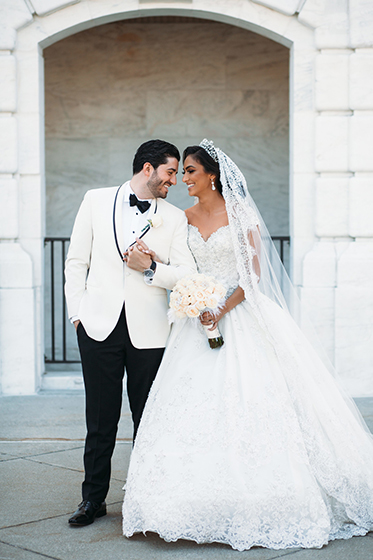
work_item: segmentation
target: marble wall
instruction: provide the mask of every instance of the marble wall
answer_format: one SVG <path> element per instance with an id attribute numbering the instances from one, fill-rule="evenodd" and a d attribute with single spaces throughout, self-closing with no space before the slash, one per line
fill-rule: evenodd
<path id="1" fill-rule="evenodd" d="M 289 143 L 288 120 L 289 49 L 264 37 L 238 27 L 212 21 L 168 16 L 115 22 L 84 31 L 58 42 L 44 50 L 45 73 L 46 173 L 46 231 L 49 236 L 69 236 L 78 207 L 86 189 L 119 184 L 131 177 L 131 163 L 136 147 L 148 139 L 159 137 L 175 143 L 181 151 L 186 145 L 198 143 L 204 137 L 211 138 L 235 160 L 244 172 L 250 189 L 273 235 L 289 235 L 289 200 L 288 175 Z M 192 203 L 185 191 L 179 172 L 178 184 L 170 193 L 168 199 L 183 209 Z"/>
<path id="2" fill-rule="evenodd" d="M 86 189 L 120 182 L 129 176 L 133 151 L 144 139 L 162 135 L 182 147 L 206 135 L 214 139 L 235 158 L 246 173 L 250 187 L 273 233 L 292 233 L 292 278 L 311 314 L 346 389 L 355 396 L 372 396 L 373 231 L 372 227 L 373 143 L 373 5 L 371 0 L 150 0 L 0 0 L 0 390 L 7 394 L 30 394 L 44 384 L 44 295 L 46 291 L 43 244 L 45 235 L 69 235 L 76 210 Z M 288 100 L 290 96 L 290 213 L 287 207 Z M 46 94 L 47 197 L 45 201 L 44 90 Z M 180 186 L 169 197 L 182 207 L 189 204 Z M 20 324 L 24 345 L 19 353 Z M 289 51 L 291 47 L 289 83 L 287 75 Z M 147 21 L 127 19 L 147 16 Z M 43 221 L 47 210 L 47 232 Z M 43 70 L 45 61 L 46 89 Z"/>

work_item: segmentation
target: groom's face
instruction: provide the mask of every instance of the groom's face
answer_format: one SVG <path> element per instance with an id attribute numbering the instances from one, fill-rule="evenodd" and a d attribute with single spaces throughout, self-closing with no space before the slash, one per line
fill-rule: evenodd
<path id="1" fill-rule="evenodd" d="M 159 165 L 157 169 L 153 169 L 153 171 L 147 183 L 147 186 L 151 193 L 154 198 L 166 198 L 171 185 L 176 185 L 177 179 L 176 177 L 178 169 L 178 159 L 170 157 L 165 164 Z"/>

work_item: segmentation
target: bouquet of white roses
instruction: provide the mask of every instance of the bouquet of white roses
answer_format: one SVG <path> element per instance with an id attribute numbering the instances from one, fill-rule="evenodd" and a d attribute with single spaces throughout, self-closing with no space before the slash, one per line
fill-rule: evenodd
<path id="1" fill-rule="evenodd" d="M 227 290 L 212 277 L 197 273 L 183 278 L 177 282 L 172 291 L 170 297 L 170 307 L 169 316 L 171 323 L 177 318 L 197 318 L 205 311 L 216 312 L 222 307 Z M 203 326 L 208 337 L 211 348 L 217 348 L 223 345 L 224 341 L 217 327 L 212 332 L 208 326 Z"/>

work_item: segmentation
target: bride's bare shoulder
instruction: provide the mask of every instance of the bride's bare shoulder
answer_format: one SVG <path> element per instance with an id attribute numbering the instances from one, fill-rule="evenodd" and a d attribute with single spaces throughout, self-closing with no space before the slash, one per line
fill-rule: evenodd
<path id="1" fill-rule="evenodd" d="M 198 205 L 195 205 L 185 210 L 186 218 L 187 216 L 188 223 L 193 223 L 194 218 L 198 215 L 198 209 L 195 207 Z"/>

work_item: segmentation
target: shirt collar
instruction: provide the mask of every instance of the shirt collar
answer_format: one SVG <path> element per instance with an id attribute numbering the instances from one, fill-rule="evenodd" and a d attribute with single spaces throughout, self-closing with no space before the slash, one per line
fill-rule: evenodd
<path id="1" fill-rule="evenodd" d="M 131 194 L 135 194 L 130 185 L 130 181 L 129 181 L 125 183 L 123 187 L 124 191 L 124 198 L 123 200 L 128 203 L 129 203 L 129 198 Z M 153 200 L 154 199 L 143 199 L 139 197 L 136 198 L 141 201 L 146 201 L 150 203 L 151 204 Z"/>

